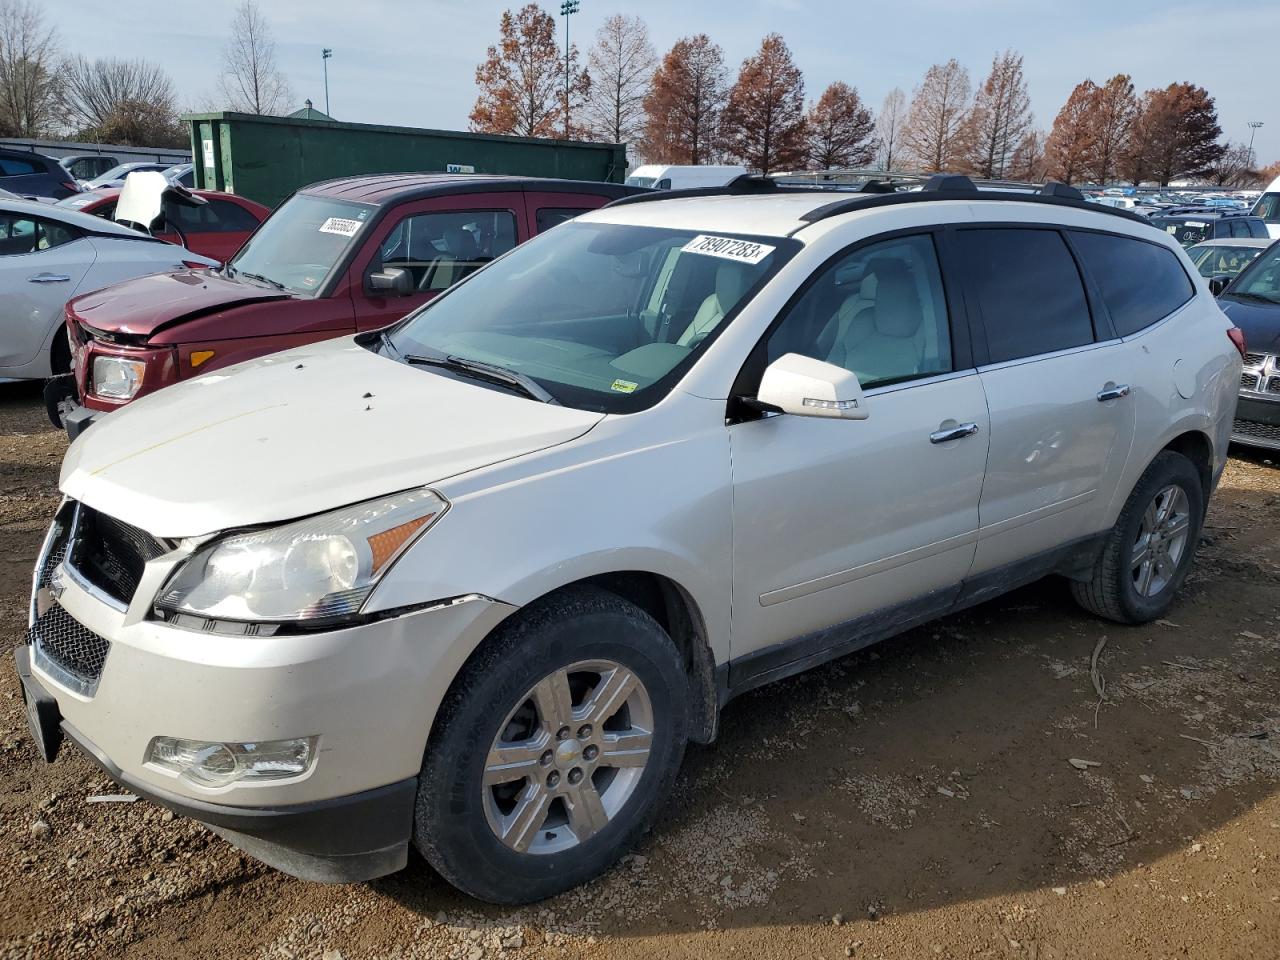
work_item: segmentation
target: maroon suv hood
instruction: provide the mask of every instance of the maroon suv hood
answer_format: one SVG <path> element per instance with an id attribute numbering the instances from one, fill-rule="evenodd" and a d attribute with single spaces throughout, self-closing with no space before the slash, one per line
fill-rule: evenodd
<path id="1" fill-rule="evenodd" d="M 146 337 L 174 322 L 243 304 L 290 299 L 290 295 L 252 281 L 232 279 L 205 269 L 146 276 L 121 282 L 74 299 L 68 305 L 77 317 L 92 328 L 112 333 Z"/>

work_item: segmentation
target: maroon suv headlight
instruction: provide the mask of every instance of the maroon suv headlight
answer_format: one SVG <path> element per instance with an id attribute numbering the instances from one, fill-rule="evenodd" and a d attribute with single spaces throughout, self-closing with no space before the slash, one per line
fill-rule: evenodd
<path id="1" fill-rule="evenodd" d="M 122 400 L 132 399 L 138 392 L 142 385 L 145 373 L 146 365 L 144 361 L 115 356 L 97 355 L 92 358 L 92 367 L 90 375 L 90 391 L 97 396 L 109 399 Z"/>

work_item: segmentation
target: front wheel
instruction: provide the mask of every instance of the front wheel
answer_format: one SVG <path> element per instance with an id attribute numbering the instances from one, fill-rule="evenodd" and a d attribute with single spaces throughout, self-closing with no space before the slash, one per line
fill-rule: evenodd
<path id="1" fill-rule="evenodd" d="M 678 769 L 688 735 L 688 683 L 675 645 L 656 621 L 636 607 L 604 591 L 583 588 L 540 600 L 499 628 L 463 670 L 443 704 L 424 759 L 415 814 L 415 844 L 443 877 L 468 894 L 491 902 L 513 904 L 539 900 L 585 882 L 607 869 L 650 827 Z"/>
<path id="2" fill-rule="evenodd" d="M 1177 452 L 1165 451 L 1159 454 L 1140 478 L 1120 514 L 1087 581 L 1071 583 L 1074 597 L 1083 607 L 1099 615 L 1123 623 L 1146 623 L 1163 615 L 1172 604 L 1175 594 L 1189 572 L 1203 524 L 1205 498 L 1200 476 L 1191 461 Z"/>

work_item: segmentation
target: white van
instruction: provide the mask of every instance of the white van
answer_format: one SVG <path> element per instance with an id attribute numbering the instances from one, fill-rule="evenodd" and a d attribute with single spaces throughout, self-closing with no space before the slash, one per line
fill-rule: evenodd
<path id="1" fill-rule="evenodd" d="M 739 165 L 641 165 L 626 180 L 627 185 L 661 189 L 680 189 L 723 186 L 737 177 L 747 173 L 746 168 Z"/>
<path id="2" fill-rule="evenodd" d="M 1253 215 L 1261 217 L 1266 224 L 1268 233 L 1273 239 L 1280 238 L 1280 178 L 1278 178 L 1269 185 L 1252 209 Z"/>

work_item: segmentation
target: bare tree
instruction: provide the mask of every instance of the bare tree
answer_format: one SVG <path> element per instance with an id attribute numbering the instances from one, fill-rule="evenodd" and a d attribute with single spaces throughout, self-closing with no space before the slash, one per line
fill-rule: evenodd
<path id="1" fill-rule="evenodd" d="M 172 81 L 162 67 L 144 60 L 102 59 L 90 60 L 78 55 L 63 63 L 60 90 L 61 106 L 66 123 L 84 137 L 97 140 L 108 139 L 103 131 L 110 129 L 117 131 L 114 135 L 128 137 L 121 142 L 158 146 L 187 142 L 178 119 Z M 153 136 L 161 136 L 161 141 L 146 141 Z"/>
<path id="2" fill-rule="evenodd" d="M 899 88 L 893 88 L 885 98 L 876 121 L 876 134 L 879 144 L 876 160 L 878 166 L 885 171 L 892 171 L 896 165 L 901 166 L 903 131 L 907 115 L 907 102 L 905 93 Z"/>
<path id="3" fill-rule="evenodd" d="M 588 72 L 591 77 L 591 87 L 584 111 L 586 126 L 594 138 L 613 143 L 634 143 L 642 135 L 644 124 L 644 99 L 648 92 L 657 60 L 645 23 L 641 18 L 614 14 L 601 25 L 588 58 Z"/>
<path id="4" fill-rule="evenodd" d="M 1030 99 L 1022 69 L 1023 57 L 1011 50 L 994 57 L 990 73 L 978 91 L 969 121 L 971 133 L 971 168 L 980 176 L 990 179 L 998 179 L 1006 176 L 1013 155 L 1031 126 Z"/>
<path id="5" fill-rule="evenodd" d="M 1043 131 L 1033 128 L 1025 134 L 1015 150 L 1009 162 L 1008 175 L 1013 179 L 1036 183 L 1041 182 L 1047 177 L 1047 160 L 1045 150 L 1046 137 Z"/>
<path id="6" fill-rule="evenodd" d="M 969 150 L 970 129 L 967 121 L 971 87 L 968 71 L 953 58 L 944 64 L 935 64 L 929 68 L 921 85 L 914 90 L 903 135 L 904 146 L 916 163 L 929 172 L 954 171 L 964 166 Z"/>
<path id="7" fill-rule="evenodd" d="M 237 9 L 231 25 L 231 35 L 222 53 L 223 71 L 220 78 L 220 91 L 229 109 L 246 113 L 275 116 L 286 113 L 292 103 L 292 92 L 284 75 L 278 68 L 275 53 L 275 42 L 270 28 L 256 0 L 244 0 Z"/>
<path id="8" fill-rule="evenodd" d="M 56 62 L 58 55 L 55 30 L 45 26 L 42 6 L 30 0 L 0 0 L 0 133 L 9 136 L 32 137 L 49 132 L 57 121 L 57 77 Z"/>
<path id="9" fill-rule="evenodd" d="M 1242 143 L 1226 144 L 1224 152 L 1218 162 L 1208 173 L 1208 177 L 1215 185 L 1237 189 L 1250 187 L 1256 184 L 1259 178 L 1257 170 L 1252 167 L 1250 151 L 1248 145 Z"/>

